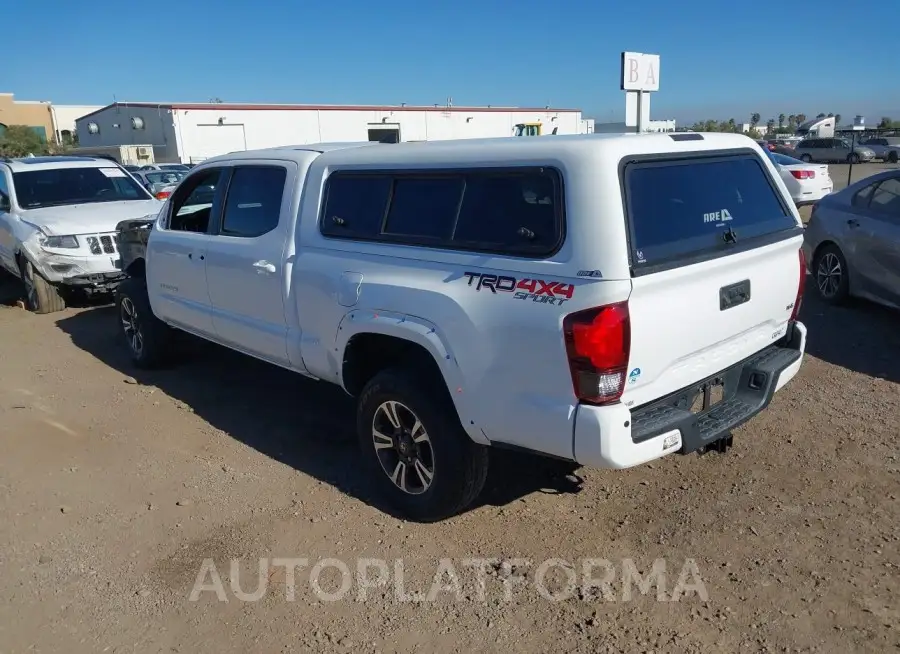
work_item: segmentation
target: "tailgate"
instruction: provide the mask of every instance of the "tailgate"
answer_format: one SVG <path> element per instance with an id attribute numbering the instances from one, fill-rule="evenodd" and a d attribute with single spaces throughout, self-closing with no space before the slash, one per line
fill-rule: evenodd
<path id="1" fill-rule="evenodd" d="M 735 153 L 628 162 L 623 171 L 633 270 L 632 291 L 628 302 L 631 324 L 629 376 L 622 400 L 631 407 L 640 405 L 713 375 L 762 349 L 785 334 L 797 296 L 800 270 L 799 252 L 803 231 L 769 170 L 756 155 L 739 150 Z"/>

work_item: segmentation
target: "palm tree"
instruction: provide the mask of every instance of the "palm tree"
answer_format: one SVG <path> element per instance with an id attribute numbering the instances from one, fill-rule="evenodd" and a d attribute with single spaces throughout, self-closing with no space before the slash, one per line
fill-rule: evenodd
<path id="1" fill-rule="evenodd" d="M 778 117 L 778 128 L 780 129 L 784 127 L 785 122 L 785 118 L 786 118 L 784 113 L 780 113 Z"/>
<path id="2" fill-rule="evenodd" d="M 836 127 L 840 125 L 841 119 L 841 114 L 836 114 L 834 115 L 835 119 L 835 123 Z"/>
<path id="3" fill-rule="evenodd" d="M 804 123 L 806 121 L 807 117 L 806 115 L 801 113 L 796 116 L 797 125 L 798 127 Z"/>
<path id="4" fill-rule="evenodd" d="M 767 134 L 772 134 L 774 131 L 775 126 L 776 122 L 775 119 L 771 118 L 767 120 Z"/>
<path id="5" fill-rule="evenodd" d="M 751 116 L 751 124 L 752 128 L 754 128 L 759 124 L 761 117 L 759 113 L 752 113 Z"/>
<path id="6" fill-rule="evenodd" d="M 796 119 L 796 115 L 792 114 L 788 116 L 788 128 L 793 130 L 794 127 L 794 123 Z"/>
<path id="7" fill-rule="evenodd" d="M 818 113 L 816 117 L 817 120 L 820 120 L 826 117 L 826 114 L 824 113 Z"/>
<path id="8" fill-rule="evenodd" d="M 734 118 L 730 118 L 727 124 L 729 133 L 730 132 L 736 132 L 737 130 L 736 126 L 736 122 Z"/>

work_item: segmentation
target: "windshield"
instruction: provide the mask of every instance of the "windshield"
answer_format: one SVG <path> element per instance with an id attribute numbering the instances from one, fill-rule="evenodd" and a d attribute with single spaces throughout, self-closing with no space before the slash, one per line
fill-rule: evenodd
<path id="1" fill-rule="evenodd" d="M 805 163 L 800 160 L 789 156 L 773 152 L 768 152 L 766 153 L 769 157 L 771 161 L 777 165 L 788 166 Z"/>
<path id="2" fill-rule="evenodd" d="M 146 191 L 131 177 L 119 167 L 102 168 L 92 167 L 80 167 L 78 168 L 61 168 L 19 172 L 13 173 L 13 181 L 18 203 L 24 209 L 77 204 L 136 200 L 143 201 L 150 199 Z"/>
<path id="3" fill-rule="evenodd" d="M 160 169 L 168 171 L 185 171 L 189 170 L 187 167 L 181 164 L 160 164 L 159 167 Z"/>
<path id="4" fill-rule="evenodd" d="M 149 183 L 156 185 L 161 184 L 169 185 L 178 183 L 185 177 L 186 172 L 174 170 L 173 171 L 149 172 L 144 174 Z"/>

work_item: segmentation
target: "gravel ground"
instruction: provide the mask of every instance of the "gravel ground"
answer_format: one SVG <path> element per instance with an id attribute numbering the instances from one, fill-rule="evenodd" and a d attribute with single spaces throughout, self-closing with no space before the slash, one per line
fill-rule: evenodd
<path id="1" fill-rule="evenodd" d="M 340 391 L 210 345 L 198 342 L 178 369 L 138 374 L 115 339 L 115 314 L 107 305 L 40 317 L 6 306 L 0 313 L 0 652 L 629 652 L 883 652 L 900 650 L 900 459 L 900 339 L 896 313 L 862 303 L 838 309 L 823 306 L 809 293 L 800 316 L 810 328 L 808 355 L 800 373 L 765 412 L 737 431 L 730 454 L 674 457 L 628 471 L 567 470 L 542 459 L 497 452 L 480 505 L 460 517 L 432 526 L 402 522 L 377 509 L 358 470 L 351 403 Z M 292 580 L 283 558 L 307 558 Z M 371 588 L 356 573 L 363 558 L 381 560 L 365 569 Z M 447 588 L 428 598 L 435 578 Z M 482 573 L 468 559 L 489 559 Z M 656 564 L 656 585 L 642 586 Z M 205 585 L 192 602 L 199 578 Z"/>

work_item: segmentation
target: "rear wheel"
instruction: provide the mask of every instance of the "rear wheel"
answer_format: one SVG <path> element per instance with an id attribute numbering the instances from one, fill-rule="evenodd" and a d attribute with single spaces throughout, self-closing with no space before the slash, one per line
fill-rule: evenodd
<path id="1" fill-rule="evenodd" d="M 65 301 L 58 288 L 49 282 L 35 270 L 32 263 L 24 257 L 20 263 L 21 278 L 26 291 L 26 307 L 34 313 L 45 314 L 61 311 L 66 307 Z"/>
<path id="2" fill-rule="evenodd" d="M 860 162 L 860 158 L 858 154 L 856 153 L 850 153 L 847 158 L 847 162 L 853 164 L 857 164 Z"/>
<path id="3" fill-rule="evenodd" d="M 156 367 L 164 363 L 169 352 L 172 329 L 153 315 L 144 280 L 137 278 L 130 278 L 121 282 L 116 288 L 116 307 L 122 336 L 135 366 L 146 369 Z"/>
<path id="4" fill-rule="evenodd" d="M 812 161 L 812 158 L 810 154 L 805 154 L 800 155 L 800 159 L 805 162 L 808 163 Z"/>
<path id="5" fill-rule="evenodd" d="M 846 301 L 849 295 L 849 279 L 846 261 L 840 249 L 836 245 L 830 244 L 821 248 L 816 254 L 813 266 L 813 272 L 818 293 L 821 299 L 831 304 L 840 304 Z"/>
<path id="6" fill-rule="evenodd" d="M 464 510 L 475 500 L 484 486 L 488 467 L 488 449 L 472 441 L 462 427 L 454 407 L 441 383 L 413 370 L 395 369 L 379 372 L 364 388 L 358 400 L 357 423 L 358 436 L 364 460 L 381 494 L 386 502 L 407 518 L 421 522 L 434 522 L 454 515 Z"/>

